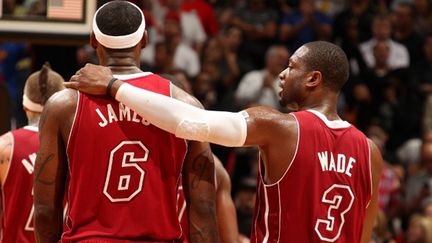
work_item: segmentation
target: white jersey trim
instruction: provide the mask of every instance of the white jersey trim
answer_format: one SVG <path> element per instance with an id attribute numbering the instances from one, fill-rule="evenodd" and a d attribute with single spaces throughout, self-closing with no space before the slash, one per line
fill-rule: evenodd
<path id="1" fill-rule="evenodd" d="M 371 149 L 371 144 L 370 144 L 368 139 L 366 138 L 368 144 L 369 160 L 369 169 L 370 185 L 370 197 L 371 197 L 368 202 L 366 206 L 367 209 L 372 199 L 373 193 L 373 181 L 372 170 L 372 166 Z"/>
<path id="2" fill-rule="evenodd" d="M 297 155 L 299 145 L 300 133 L 300 125 L 295 115 L 291 114 L 289 115 L 291 115 L 295 118 L 297 126 L 297 138 L 295 151 L 292 159 L 290 164 L 287 168 L 282 176 L 275 182 L 270 184 L 266 184 L 262 175 L 261 162 L 261 155 L 260 157 L 260 161 L 259 165 L 260 171 L 260 177 L 265 188 L 266 187 L 271 187 L 280 183 L 284 178 L 292 166 L 295 159 Z"/>
<path id="3" fill-rule="evenodd" d="M 73 120 L 69 134 L 69 135 L 66 147 L 66 153 L 68 150 L 70 141 L 72 133 L 75 129 L 75 124 L 79 107 L 80 105 L 80 91 L 77 91 L 77 100 L 75 112 Z M 68 160 L 69 162 L 69 157 Z"/>
<path id="4" fill-rule="evenodd" d="M 259 242 L 258 239 L 257 229 L 256 227 L 258 219 L 260 212 L 260 208 L 261 204 L 260 199 L 261 197 L 258 195 L 262 192 L 260 190 L 261 186 L 261 183 L 259 183 L 257 189 L 257 193 L 256 200 L 258 201 L 257 203 L 258 207 L 257 209 L 257 213 L 254 224 L 255 240 L 255 242 Z"/>
<path id="5" fill-rule="evenodd" d="M 262 188 L 264 189 L 265 207 L 264 219 L 265 229 L 266 230 L 264 238 L 262 242 L 263 243 L 267 243 L 269 238 L 269 228 L 268 224 L 269 206 L 267 193 L 267 189 L 266 187 Z"/>
<path id="6" fill-rule="evenodd" d="M 351 126 L 351 124 L 346 121 L 342 120 L 331 120 L 333 121 L 328 120 L 326 116 L 320 112 L 315 110 L 310 109 L 306 110 L 314 114 L 319 118 L 330 128 L 334 129 L 347 128 Z"/>
<path id="7" fill-rule="evenodd" d="M 278 183 L 277 187 L 278 191 L 278 202 L 279 214 L 278 218 L 279 216 L 278 232 L 278 238 L 277 243 L 281 242 L 280 241 L 281 229 L 281 203 L 280 190 L 280 186 Z"/>
<path id="8" fill-rule="evenodd" d="M 153 74 L 152 72 L 139 72 L 141 73 L 125 74 L 117 74 L 113 75 L 113 77 L 121 80 L 127 80 L 136 78 L 143 77 Z"/>
<path id="9" fill-rule="evenodd" d="M 22 128 L 28 130 L 35 132 L 39 132 L 39 130 L 37 126 L 34 126 L 28 125 Z"/>

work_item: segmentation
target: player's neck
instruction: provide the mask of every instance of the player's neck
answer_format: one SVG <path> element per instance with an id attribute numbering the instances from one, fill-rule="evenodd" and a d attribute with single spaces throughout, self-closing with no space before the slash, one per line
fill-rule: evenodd
<path id="1" fill-rule="evenodd" d="M 124 66 L 108 65 L 108 66 L 111 70 L 113 74 L 130 74 L 142 72 L 137 66 Z"/>
<path id="2" fill-rule="evenodd" d="M 28 125 L 31 126 L 38 127 L 39 122 L 40 118 L 40 115 L 36 115 L 36 116 L 30 118 L 29 116 L 28 121 Z"/>
<path id="3" fill-rule="evenodd" d="M 337 113 L 337 96 L 335 97 L 330 97 L 330 94 L 326 99 L 312 100 L 308 100 L 300 106 L 300 110 L 305 110 L 312 109 L 317 111 L 323 114 L 330 120 L 336 120 L 340 119 L 340 118 Z"/>
<path id="4" fill-rule="evenodd" d="M 100 63 L 105 66 L 109 67 L 114 74 L 130 74 L 142 72 L 139 67 L 140 61 L 139 63 L 139 58 L 135 58 L 135 56 L 133 55 L 110 55 L 112 56 L 108 56 L 105 60 L 101 60 Z"/>

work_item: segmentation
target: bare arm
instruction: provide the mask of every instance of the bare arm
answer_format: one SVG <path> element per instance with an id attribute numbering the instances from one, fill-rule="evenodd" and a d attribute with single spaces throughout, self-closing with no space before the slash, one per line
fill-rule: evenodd
<path id="1" fill-rule="evenodd" d="M 374 224 L 377 216 L 378 210 L 378 187 L 381 174 L 384 164 L 380 153 L 378 148 L 373 142 L 369 140 L 370 147 L 371 151 L 371 160 L 372 182 L 373 189 L 371 201 L 366 210 L 366 215 L 363 227 L 362 238 L 361 243 L 369 243 L 371 238 Z"/>
<path id="2" fill-rule="evenodd" d="M 54 95 L 50 98 L 44 108 L 39 126 L 40 136 L 40 145 L 38 154 L 35 165 L 34 180 L 35 232 L 37 242 L 59 242 L 63 228 L 63 203 L 67 170 L 67 164 L 65 150 L 65 145 L 62 138 L 62 134 L 61 130 L 64 123 L 63 117 L 65 113 L 65 105 L 68 102 L 62 92 Z"/>
<path id="3" fill-rule="evenodd" d="M 238 229 L 236 213 L 236 209 L 231 196 L 231 183 L 230 178 L 227 172 L 218 158 L 214 156 L 215 165 L 216 173 L 217 188 L 216 197 L 216 209 L 218 222 L 218 226 L 222 243 L 232 243 L 239 242 L 239 233 Z"/>
<path id="4" fill-rule="evenodd" d="M 5 181 L 7 173 L 9 168 L 11 156 L 12 155 L 13 141 L 12 135 L 10 133 L 6 133 L 0 137 L 0 179 L 1 185 L 3 185 Z"/>
<path id="5" fill-rule="evenodd" d="M 214 178 L 214 164 L 212 155 L 209 144 L 201 142 L 191 141 L 188 148 L 188 152 L 184 162 L 183 173 L 183 185 L 185 197 L 187 204 L 187 209 L 189 225 L 189 238 L 191 243 L 200 242 L 218 242 L 218 233 L 216 219 L 216 205 L 215 201 L 216 193 L 216 188 Z M 200 108 L 203 106 L 192 96 L 173 85 L 172 90 L 173 97 Z"/>

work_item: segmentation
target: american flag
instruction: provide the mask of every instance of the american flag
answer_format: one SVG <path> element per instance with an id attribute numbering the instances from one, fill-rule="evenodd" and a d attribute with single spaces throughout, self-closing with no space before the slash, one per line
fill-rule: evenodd
<path id="1" fill-rule="evenodd" d="M 63 19 L 78 20 L 82 20 L 83 16 L 83 14 L 84 0 L 50 0 L 48 1 L 47 12 L 47 17 L 50 19 Z"/>

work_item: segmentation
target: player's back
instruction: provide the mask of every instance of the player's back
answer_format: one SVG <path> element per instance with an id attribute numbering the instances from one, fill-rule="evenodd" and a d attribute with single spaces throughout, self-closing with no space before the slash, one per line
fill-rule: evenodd
<path id="1" fill-rule="evenodd" d="M 354 127 L 345 121 L 328 121 L 323 114 L 311 110 L 291 113 L 296 118 L 298 126 L 298 138 L 296 151 L 291 164 L 280 180 L 270 185 L 266 184 L 262 178 L 263 170 L 261 165 L 258 177 L 258 192 L 251 238 L 251 242 L 360 242 L 366 209 L 371 197 L 372 189 L 369 145 L 366 137 Z"/>
<path id="2" fill-rule="evenodd" d="M 182 236 L 177 216 L 176 205 L 177 189 L 187 146 L 185 141 L 159 129 L 149 123 L 127 107 L 106 97 L 99 97 L 91 96 L 80 93 L 74 123 L 72 127 L 67 149 L 70 178 L 68 194 L 69 198 L 69 209 L 66 220 L 67 229 L 62 238 L 63 241 L 92 240 L 101 240 L 111 242 L 122 240 L 122 242 L 173 241 Z M 132 85 L 165 95 L 170 96 L 170 82 L 150 73 L 117 76 Z"/>
<path id="3" fill-rule="evenodd" d="M 9 167 L 6 173 L 5 179 L 2 186 L 2 209 L 3 213 L 2 218 L 1 241 L 6 243 L 13 242 L 25 243 L 30 242 L 35 242 L 33 222 L 33 195 L 32 191 L 33 185 L 33 175 L 34 165 L 39 144 L 39 140 L 37 127 L 27 126 L 11 132 L 12 138 L 12 154 Z"/>

